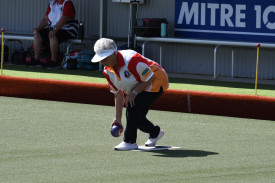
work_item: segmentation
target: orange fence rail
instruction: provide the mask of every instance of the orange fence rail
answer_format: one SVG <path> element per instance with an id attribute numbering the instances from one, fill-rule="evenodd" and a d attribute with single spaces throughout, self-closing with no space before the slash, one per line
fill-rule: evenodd
<path id="1" fill-rule="evenodd" d="M 274 111 L 275 105 L 275 98 L 249 95 L 226 94 L 216 93 L 168 89 L 153 105 L 152 109 L 169 111 L 191 113 L 215 115 L 258 119 L 271 120 L 275 120 L 275 115 Z M 111 106 L 114 105 L 114 101 L 113 94 L 109 92 L 108 84 L 102 84 L 82 82 L 76 82 L 45 79 L 39 79 L 4 76 L 0 76 L 0 95 L 5 96 L 38 99 L 60 101 L 82 103 L 88 104 L 107 105 Z"/>

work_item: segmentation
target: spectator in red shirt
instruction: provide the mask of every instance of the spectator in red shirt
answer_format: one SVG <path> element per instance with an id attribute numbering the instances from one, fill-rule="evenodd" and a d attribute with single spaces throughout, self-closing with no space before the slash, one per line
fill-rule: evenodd
<path id="1" fill-rule="evenodd" d="M 72 0 L 51 0 L 49 4 L 45 15 L 41 21 L 38 27 L 33 29 L 34 39 L 34 57 L 29 65 L 35 65 L 39 64 L 41 45 L 42 44 L 45 46 L 50 48 L 51 54 L 51 61 L 48 66 L 53 66 L 51 67 L 57 66 L 57 62 L 58 46 L 60 43 L 64 42 L 69 39 L 76 38 L 78 33 L 78 23 L 75 19 L 75 9 Z"/>

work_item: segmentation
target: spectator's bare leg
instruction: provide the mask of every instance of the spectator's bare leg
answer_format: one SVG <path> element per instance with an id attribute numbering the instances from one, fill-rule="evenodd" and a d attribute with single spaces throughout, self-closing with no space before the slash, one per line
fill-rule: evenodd
<path id="1" fill-rule="evenodd" d="M 51 38 L 50 39 L 50 48 L 52 57 L 51 58 L 52 61 L 56 61 L 58 52 L 58 41 L 56 37 L 55 36 Z"/>
<path id="2" fill-rule="evenodd" d="M 40 34 L 38 32 L 34 37 L 34 58 L 37 60 L 41 59 L 40 58 L 40 51 L 42 42 L 42 38 Z"/>

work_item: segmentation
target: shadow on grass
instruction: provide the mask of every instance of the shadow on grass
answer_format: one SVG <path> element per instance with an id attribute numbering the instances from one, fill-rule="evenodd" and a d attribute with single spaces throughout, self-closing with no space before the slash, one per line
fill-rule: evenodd
<path id="1" fill-rule="evenodd" d="M 214 152 L 205 151 L 199 150 L 185 150 L 179 149 L 181 150 L 168 150 L 150 151 L 150 152 L 154 153 L 153 156 L 162 157 L 180 158 L 193 157 L 205 157 L 211 155 L 217 155 L 220 153 Z"/>

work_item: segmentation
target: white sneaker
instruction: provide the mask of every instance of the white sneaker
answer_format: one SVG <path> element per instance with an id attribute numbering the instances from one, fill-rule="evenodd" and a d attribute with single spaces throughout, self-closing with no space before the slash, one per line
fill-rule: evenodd
<path id="1" fill-rule="evenodd" d="M 158 134 L 157 138 L 149 138 L 145 144 L 145 146 L 155 146 L 158 140 L 163 137 L 164 133 L 164 131 L 162 130 L 160 130 L 159 135 Z"/>
<path id="2" fill-rule="evenodd" d="M 118 145 L 113 148 L 116 150 L 118 150 L 123 151 L 137 149 L 138 147 L 139 146 L 135 143 L 131 144 L 132 143 L 127 143 L 123 141 Z"/>

